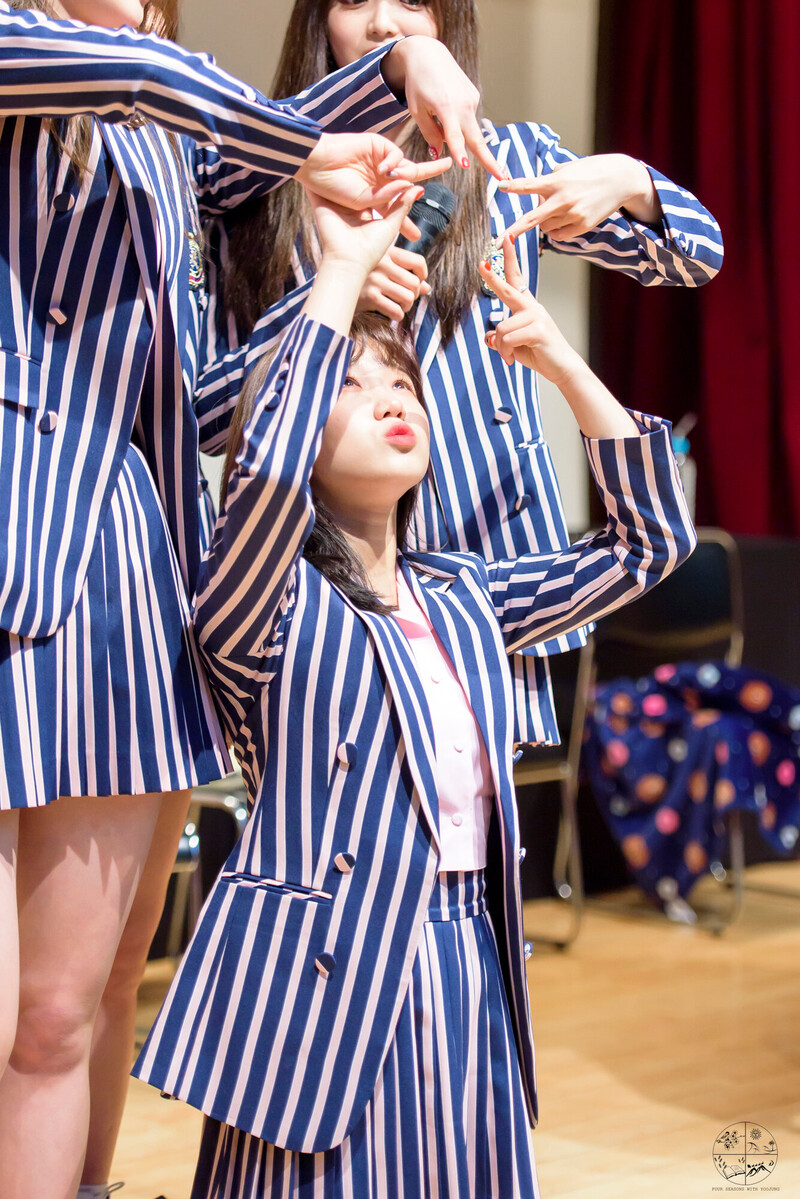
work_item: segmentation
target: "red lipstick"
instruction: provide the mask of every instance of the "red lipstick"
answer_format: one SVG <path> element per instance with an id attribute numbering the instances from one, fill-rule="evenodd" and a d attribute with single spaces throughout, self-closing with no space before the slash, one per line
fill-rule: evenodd
<path id="1" fill-rule="evenodd" d="M 417 437 L 416 433 L 412 427 L 403 421 L 394 421 L 385 432 L 384 436 L 386 440 L 399 447 L 406 447 L 410 448 L 416 444 Z"/>

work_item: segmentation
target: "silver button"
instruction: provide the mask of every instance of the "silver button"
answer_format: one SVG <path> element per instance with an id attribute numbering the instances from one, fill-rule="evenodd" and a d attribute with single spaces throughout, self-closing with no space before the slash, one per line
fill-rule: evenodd
<path id="1" fill-rule="evenodd" d="M 459 827 L 463 824 L 464 816 L 460 813 L 456 812 L 451 816 L 451 821 L 454 826 Z"/>
<path id="2" fill-rule="evenodd" d="M 60 326 L 67 322 L 67 315 L 59 308 L 54 306 L 49 311 L 49 317 L 52 321 Z"/>
<path id="3" fill-rule="evenodd" d="M 38 421 L 38 430 L 44 434 L 52 433 L 56 427 L 58 418 L 56 412 L 52 411 L 45 411 Z"/>

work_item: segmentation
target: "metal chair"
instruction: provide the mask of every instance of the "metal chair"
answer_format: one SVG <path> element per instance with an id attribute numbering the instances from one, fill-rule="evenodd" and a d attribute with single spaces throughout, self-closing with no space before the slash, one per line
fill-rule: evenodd
<path id="1" fill-rule="evenodd" d="M 573 942 L 579 932 L 584 904 L 584 889 L 577 813 L 580 755 L 586 715 L 592 684 L 594 643 L 591 635 L 582 649 L 556 656 L 550 660 L 556 710 L 560 728 L 569 730 L 562 745 L 555 747 L 525 747 L 514 769 L 514 780 L 516 788 L 557 780 L 560 788 L 560 807 L 558 831 L 553 870 L 553 880 L 557 896 L 568 905 L 569 919 L 566 931 L 562 936 L 533 935 L 531 940 L 564 949 Z"/>

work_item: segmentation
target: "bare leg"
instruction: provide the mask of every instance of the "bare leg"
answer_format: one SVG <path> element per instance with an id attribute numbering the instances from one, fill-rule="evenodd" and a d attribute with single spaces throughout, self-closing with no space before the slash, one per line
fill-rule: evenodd
<path id="1" fill-rule="evenodd" d="M 94 1020 L 151 843 L 160 805 L 159 795 L 104 798 L 64 798 L 46 808 L 20 812 L 18 875 L 20 958 L 20 1000 L 17 1033 L 9 1064 L 0 1083 L 0 1188 L 3 1199 L 28 1199 L 32 1193 L 51 1199 L 73 1199 L 80 1180 L 89 1121 L 89 1059 Z"/>
<path id="2" fill-rule="evenodd" d="M 95 1185 L 108 1181 L 125 1104 L 135 1035 L 137 993 L 152 940 L 158 926 L 181 833 L 185 825 L 191 790 L 164 794 L 149 854 L 103 995 L 94 1028 L 90 1067 L 91 1114 L 82 1183 Z"/>
<path id="3" fill-rule="evenodd" d="M 19 819 L 17 811 L 2 811 L 0 815 L 0 1079 L 10 1056 L 16 1032 L 19 986 L 19 958 L 16 883 L 16 863 Z"/>

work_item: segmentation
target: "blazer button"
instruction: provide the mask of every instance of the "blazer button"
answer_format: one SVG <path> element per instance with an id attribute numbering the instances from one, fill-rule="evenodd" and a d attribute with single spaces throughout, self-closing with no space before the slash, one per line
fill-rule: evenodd
<path id="1" fill-rule="evenodd" d="M 527 962 L 532 956 L 533 952 L 533 948 L 531 942 L 525 942 L 524 947 L 524 958 Z"/>
<path id="2" fill-rule="evenodd" d="M 336 964 L 333 955 L 326 953 L 321 953 L 315 960 L 315 967 L 323 978 L 327 980 L 333 974 Z"/>
<path id="3" fill-rule="evenodd" d="M 531 505 L 531 496 L 526 493 L 517 497 L 514 507 L 516 512 L 520 513 L 526 510 Z"/>
<path id="4" fill-rule="evenodd" d="M 45 411 L 38 421 L 38 430 L 44 434 L 52 433 L 56 427 L 57 423 L 57 413 L 53 411 Z"/>
<path id="5" fill-rule="evenodd" d="M 266 410 L 274 410 L 278 405 L 281 399 L 280 390 L 274 389 L 265 400 L 263 405 Z"/>
<path id="6" fill-rule="evenodd" d="M 71 210 L 75 203 L 75 198 L 73 194 L 65 191 L 55 197 L 53 203 L 54 210 L 59 213 L 65 213 Z"/>
<path id="7" fill-rule="evenodd" d="M 502 407 L 494 410 L 493 419 L 496 424 L 504 424 L 509 422 L 512 420 L 513 414 L 510 408 L 506 407 Z"/>
<path id="8" fill-rule="evenodd" d="M 350 766 L 355 766 L 357 759 L 357 749 L 355 744 L 344 742 L 338 746 L 336 755 L 339 762 L 343 765 Z"/>
<path id="9" fill-rule="evenodd" d="M 51 321 L 60 326 L 67 322 L 67 315 L 59 308 L 54 306 L 49 311 L 48 316 Z"/>
<path id="10" fill-rule="evenodd" d="M 343 874 L 347 874 L 351 873 L 356 862 L 355 856 L 348 852 L 339 852 L 334 859 L 334 865 L 337 871 Z"/>
<path id="11" fill-rule="evenodd" d="M 521 847 L 519 851 L 518 859 L 521 864 L 525 859 L 527 854 L 527 850 L 525 847 Z"/>

